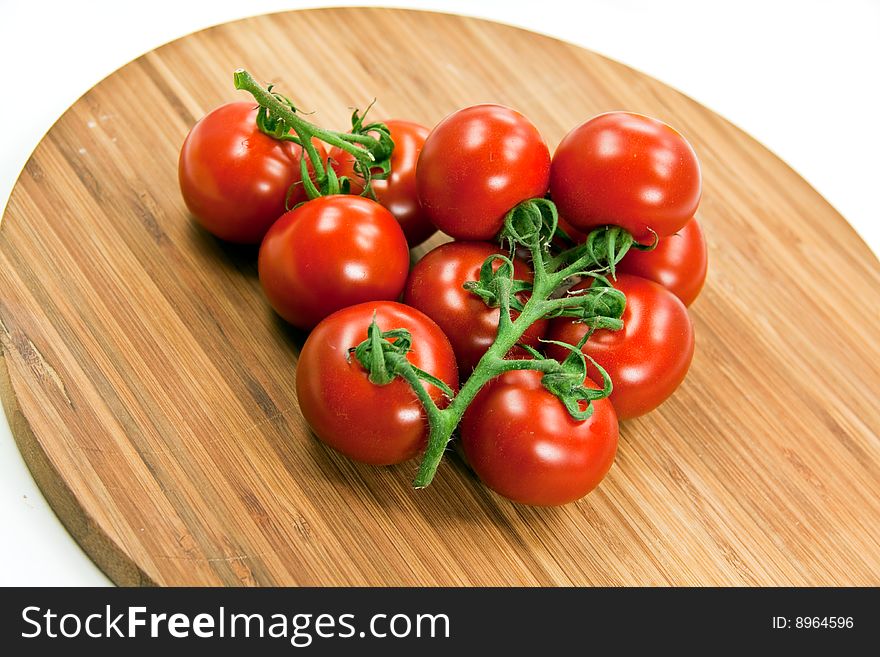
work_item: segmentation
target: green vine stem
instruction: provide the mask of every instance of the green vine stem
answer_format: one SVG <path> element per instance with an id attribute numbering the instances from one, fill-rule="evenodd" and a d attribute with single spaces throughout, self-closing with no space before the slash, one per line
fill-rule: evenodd
<path id="1" fill-rule="evenodd" d="M 643 245 L 635 241 L 629 232 L 619 226 L 605 226 L 590 232 L 583 243 L 577 244 L 563 251 L 551 259 L 548 264 L 553 269 L 565 266 L 565 272 L 568 276 L 572 276 L 589 272 L 579 270 L 595 266 L 606 270 L 614 278 L 616 274 L 616 266 L 631 248 L 643 251 L 652 251 L 659 243 L 659 237 L 652 231 L 654 238 L 651 244 Z M 568 242 L 574 242 L 568 238 Z"/>
<path id="2" fill-rule="evenodd" d="M 261 130 L 275 139 L 293 141 L 303 148 L 314 171 L 314 185 L 308 176 L 304 157 L 302 179 L 309 198 L 343 192 L 347 189 L 345 180 L 337 178 L 331 167 L 323 161 L 312 140 L 317 139 L 329 145 L 342 149 L 354 158 L 356 170 L 364 180 L 364 195 L 372 195 L 371 178 L 385 178 L 390 170 L 390 160 L 394 145 L 387 127 L 381 121 L 364 125 L 364 116 L 355 111 L 352 117 L 352 131 L 347 133 L 324 129 L 306 120 L 298 114 L 293 102 L 285 96 L 272 91 L 272 86 L 263 88 L 249 72 L 243 69 L 237 69 L 232 77 L 235 88 L 249 92 L 260 106 L 257 122 Z M 296 136 L 289 134 L 292 129 Z"/>
<path id="3" fill-rule="evenodd" d="M 569 262 L 546 258 L 548 244 L 556 226 L 556 209 L 551 202 L 543 199 L 533 199 L 518 206 L 507 215 L 501 237 L 512 243 L 527 246 L 531 252 L 534 274 L 529 300 L 518 308 L 520 314 L 513 320 L 510 311 L 515 294 L 524 288 L 523 282 L 514 280 L 512 262 L 504 256 L 490 256 L 481 270 L 481 281 L 467 283 L 465 287 L 501 309 L 496 341 L 486 352 L 462 387 L 445 408 L 439 408 L 423 388 L 425 379 L 404 357 L 409 344 L 378 343 L 379 328 L 374 323 L 369 330 L 369 337 L 354 350 L 359 361 L 370 372 L 378 370 L 381 376 L 400 376 L 408 381 L 424 406 L 429 425 L 428 444 L 413 484 L 416 489 L 430 485 L 449 443 L 467 408 L 485 384 L 502 373 L 516 369 L 529 369 L 543 372 L 545 387 L 560 399 L 575 418 L 584 420 L 592 411 L 591 401 L 611 394 L 611 383 L 604 371 L 594 363 L 602 375 L 604 385 L 601 391 L 585 387 L 586 361 L 580 349 L 583 345 L 570 346 L 572 354 L 561 363 L 531 350 L 532 359 L 505 360 L 506 356 L 533 323 L 544 317 L 566 315 L 582 321 L 592 328 L 619 329 L 625 304 L 625 295 L 608 285 L 602 274 L 609 270 L 609 264 L 598 262 L 593 251 L 580 253 Z M 574 294 L 552 299 L 553 293 L 573 274 L 586 272 L 591 265 L 598 284 Z M 380 352 L 391 356 L 381 363 L 376 361 Z M 502 262 L 493 275 L 492 263 L 496 261 Z M 380 335 L 394 337 L 394 330 Z M 372 345 L 367 354 L 367 343 Z"/>

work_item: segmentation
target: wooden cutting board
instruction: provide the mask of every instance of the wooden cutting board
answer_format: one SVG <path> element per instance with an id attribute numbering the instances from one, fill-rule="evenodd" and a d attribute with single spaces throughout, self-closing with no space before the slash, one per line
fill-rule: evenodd
<path id="1" fill-rule="evenodd" d="M 880 437 L 880 265 L 844 220 L 792 170 L 737 128 L 679 93 L 633 70 L 571 45 L 506 26 L 448 15 L 373 9 L 332 9 L 263 16 L 216 27 L 184 38 L 137 59 L 97 85 L 70 108 L 37 147 L 12 194 L 0 231 L 0 334 L 3 350 L 2 396 L 16 439 L 38 483 L 65 525 L 102 569 L 118 584 L 201 585 L 539 585 L 827 585 L 880 584 Z M 698 346 L 690 375 L 677 393 L 658 412 L 624 424 L 617 463 L 599 489 L 578 504 L 549 510 L 514 505 L 483 488 L 456 458 L 447 459 L 431 488 L 417 493 L 409 487 L 416 463 L 377 469 L 349 462 L 313 439 L 300 415 L 292 383 L 303 335 L 284 325 L 267 306 L 257 280 L 254 249 L 225 246 L 192 225 L 179 195 L 175 170 L 179 146 L 194 121 L 221 102 L 245 97 L 231 88 L 232 71 L 240 65 L 273 82 L 325 125 L 344 130 L 351 109 L 378 99 L 374 116 L 408 118 L 430 126 L 456 108 L 487 100 L 517 107 L 539 126 L 552 148 L 570 128 L 598 112 L 623 108 L 660 117 L 684 131 L 703 161 L 704 195 L 699 214 L 710 245 L 710 277 L 692 310 Z"/>

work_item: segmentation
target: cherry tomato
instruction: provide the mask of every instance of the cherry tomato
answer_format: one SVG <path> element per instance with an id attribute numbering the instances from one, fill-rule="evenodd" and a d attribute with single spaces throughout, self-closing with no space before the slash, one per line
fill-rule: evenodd
<path id="1" fill-rule="evenodd" d="M 692 324 L 685 306 L 676 296 L 655 282 L 627 274 L 619 274 L 613 286 L 626 295 L 627 300 L 623 318 L 624 326 L 620 331 L 597 330 L 584 346 L 584 351 L 608 372 L 613 384 L 613 391 L 610 398 L 620 420 L 630 419 L 644 414 L 654 409 L 670 396 L 684 379 L 690 365 L 694 351 L 694 336 Z M 547 338 L 576 345 L 588 329 L 585 325 L 562 317 L 551 320 Z M 547 349 L 547 354 L 556 359 L 563 359 L 569 351 L 551 343 Z M 599 374 L 591 368 L 587 375 L 598 380 Z M 586 284 L 582 282 L 571 289 L 582 289 Z"/>
<path id="2" fill-rule="evenodd" d="M 290 206 L 307 199 L 302 185 L 296 185 L 301 179 L 301 148 L 293 143 L 276 140 L 261 132 L 256 125 L 256 105 L 248 102 L 235 102 L 220 106 L 198 121 L 186 137 L 180 153 L 178 171 L 180 188 L 186 205 L 198 223 L 218 238 L 239 243 L 258 243 L 272 224 L 285 212 L 285 200 L 291 186 L 295 185 L 290 200 Z M 323 146 L 318 145 L 319 151 L 323 156 Z"/>
<path id="3" fill-rule="evenodd" d="M 695 214 L 701 195 L 701 175 L 698 160 L 691 146 L 678 132 L 659 120 L 628 112 L 610 112 L 592 118 L 569 132 L 556 149 L 551 168 L 550 191 L 559 211 L 573 227 L 586 232 L 596 227 L 612 224 L 626 228 L 641 244 L 653 241 L 652 229 L 661 237 L 677 233 Z"/>
<path id="4" fill-rule="evenodd" d="M 409 250 L 401 228 L 389 211 L 370 199 L 349 195 L 336 195 L 314 199 L 283 215 L 268 231 L 260 248 L 258 261 L 259 277 L 270 304 L 286 320 L 299 328 L 308 329 L 336 310 L 365 301 L 398 299 L 406 280 L 409 267 Z"/>
<path id="5" fill-rule="evenodd" d="M 465 413 L 460 426 L 462 446 L 469 464 L 485 484 L 508 499 L 525 504 L 548 506 L 565 504 L 581 498 L 595 488 L 608 472 L 615 457 L 618 441 L 618 424 L 614 409 L 608 399 L 594 400 L 592 417 L 584 421 L 575 421 L 560 401 L 541 385 L 542 374 L 531 370 L 519 370 L 505 373 L 489 382 L 478 394 Z M 597 386 L 588 380 L 587 385 Z"/>
<path id="6" fill-rule="evenodd" d="M 679 297 L 687 307 L 698 297 L 703 286 L 707 273 L 708 264 L 706 243 L 701 229 L 696 219 L 692 219 L 678 233 L 661 239 L 657 247 L 652 251 L 644 252 L 634 249 L 630 250 L 617 266 L 617 271 L 636 275 L 659 283 Z"/>
<path id="7" fill-rule="evenodd" d="M 436 233 L 436 229 L 420 206 L 417 193 L 415 175 L 418 158 L 429 132 L 428 129 L 416 123 L 400 120 L 385 121 L 395 145 L 391 160 L 391 173 L 386 180 L 373 180 L 372 185 L 377 201 L 391 212 L 400 224 L 411 248 L 420 244 Z M 359 195 L 363 190 L 363 185 L 354 170 L 354 158 L 344 150 L 334 146 L 329 156 L 337 175 L 349 177 L 352 181 L 351 192 Z"/>
<path id="8" fill-rule="evenodd" d="M 352 459 L 374 465 L 388 465 L 403 462 L 422 452 L 427 442 L 428 424 L 421 404 L 408 383 L 398 377 L 387 385 L 377 385 L 369 381 L 367 372 L 349 351 L 365 339 L 374 314 L 381 331 L 403 328 L 411 332 L 414 346 L 406 356 L 411 363 L 457 389 L 458 376 L 452 348 L 440 328 L 425 315 L 414 309 L 395 302 L 369 302 L 345 308 L 327 317 L 311 332 L 300 353 L 296 373 L 297 398 L 304 417 L 320 440 Z M 423 384 L 438 406 L 445 407 L 446 399 L 437 387 Z"/>
<path id="9" fill-rule="evenodd" d="M 430 133 L 418 161 L 416 176 L 419 198 L 430 219 L 438 228 L 454 238 L 465 240 L 490 240 L 500 231 L 505 214 L 523 200 L 544 196 L 548 188 L 549 172 L 549 150 L 534 125 L 519 112 L 499 105 L 484 104 L 461 109 L 443 119 Z"/>
<path id="10" fill-rule="evenodd" d="M 480 267 L 489 255 L 502 253 L 497 244 L 485 242 L 452 242 L 438 246 L 423 257 L 413 268 L 404 290 L 404 303 L 419 309 L 434 320 L 449 337 L 458 361 L 461 376 L 468 376 L 486 351 L 495 341 L 501 309 L 488 307 L 481 298 L 462 287 L 465 282 L 478 280 Z M 547 320 L 541 320 L 531 325 L 520 341 L 536 348 L 547 327 Z M 528 266 L 522 261 L 514 259 L 514 276 L 521 280 L 532 280 L 532 274 Z M 525 303 L 528 295 L 521 293 L 518 298 Z M 520 350 L 514 354 L 519 358 L 524 351 Z M 517 314 L 514 310 L 511 315 L 516 318 Z"/>

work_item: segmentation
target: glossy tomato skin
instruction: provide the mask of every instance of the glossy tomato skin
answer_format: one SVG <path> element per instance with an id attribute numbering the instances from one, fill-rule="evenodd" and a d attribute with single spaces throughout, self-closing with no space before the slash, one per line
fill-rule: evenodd
<path id="1" fill-rule="evenodd" d="M 208 231 L 221 239 L 238 243 L 259 243 L 268 229 L 285 211 L 285 201 L 289 188 L 301 180 L 300 160 L 301 148 L 291 142 L 280 142 L 260 132 L 256 124 L 256 105 L 248 102 L 235 102 L 220 106 L 201 119 L 189 132 L 181 149 L 178 165 L 179 184 L 185 202 L 196 221 Z M 290 199 L 290 206 L 307 199 L 302 185 L 296 185 Z M 323 146 L 318 146 L 323 155 Z"/>
<path id="2" fill-rule="evenodd" d="M 609 112 L 592 118 L 574 129 L 565 136 L 555 151 L 551 168 L 550 193 L 559 211 L 573 227 L 585 232 L 600 226 L 612 224 L 626 228 L 641 244 L 653 241 L 652 228 L 661 238 L 676 233 L 694 216 L 701 196 L 701 174 L 698 160 L 690 144 L 675 130 L 659 120 L 630 112 Z"/>
<path id="3" fill-rule="evenodd" d="M 617 271 L 631 274 L 652 280 L 662 285 L 678 297 L 686 306 L 690 306 L 702 290 L 708 270 L 708 258 L 706 242 L 698 221 L 695 217 L 685 225 L 678 233 L 661 239 L 655 250 L 645 252 L 634 249 L 630 250 L 617 266 Z"/>
<path id="4" fill-rule="evenodd" d="M 615 457 L 618 441 L 618 424 L 614 409 L 608 399 L 595 400 L 592 417 L 582 422 L 573 419 L 562 403 L 541 385 L 542 373 L 529 370 L 520 370 L 506 373 L 490 381 L 478 394 L 466 411 L 460 426 L 462 446 L 469 464 L 485 484 L 508 499 L 525 504 L 545 506 L 562 505 L 579 499 L 594 489 L 609 471 Z M 587 384 L 596 387 L 589 379 Z"/>
<path id="5" fill-rule="evenodd" d="M 488 307 L 481 298 L 462 287 L 465 282 L 478 280 L 480 267 L 489 256 L 502 252 L 498 245 L 488 242 L 461 242 L 444 243 L 430 251 L 413 267 L 404 290 L 404 303 L 420 310 L 437 322 L 451 342 L 458 361 L 459 371 L 462 377 L 468 376 L 486 351 L 495 341 L 501 309 Z M 538 320 L 524 333 L 521 342 L 537 348 L 547 328 L 548 320 Z M 514 259 L 514 275 L 518 279 L 531 281 L 532 273 L 525 262 Z M 518 349 L 514 354 L 520 358 L 525 352 Z M 520 300 L 525 302 L 529 296 L 521 293 Z M 518 313 L 512 312 L 514 320 Z"/>
<path id="6" fill-rule="evenodd" d="M 429 426 L 420 402 L 406 382 L 399 378 L 386 385 L 376 385 L 369 381 L 367 373 L 354 356 L 349 359 L 349 350 L 365 340 L 374 312 L 379 326 L 384 331 L 399 328 L 409 329 L 413 338 L 413 348 L 406 356 L 414 365 L 430 373 L 457 389 L 458 378 L 454 355 L 446 337 L 437 325 L 419 311 L 395 302 L 369 302 L 342 309 L 323 320 L 309 335 L 300 353 L 296 374 L 297 399 L 304 417 L 320 440 L 351 459 L 373 465 L 389 465 L 409 460 L 425 449 Z M 438 388 L 424 384 L 427 391 L 441 408 L 447 401 Z"/>
<path id="7" fill-rule="evenodd" d="M 623 315 L 624 326 L 620 331 L 597 330 L 584 347 L 584 352 L 588 354 L 606 370 L 614 384 L 610 399 L 620 420 L 637 417 L 653 410 L 669 397 L 686 377 L 694 352 L 694 332 L 688 312 L 681 300 L 662 286 L 652 281 L 627 274 L 618 274 L 614 287 L 626 294 L 626 308 Z M 588 329 L 583 325 L 562 317 L 551 320 L 547 338 L 576 345 Z M 558 359 L 564 358 L 568 351 L 551 343 L 547 349 L 548 356 Z M 587 373 L 592 379 L 600 380 L 599 374 L 591 367 Z M 583 288 L 584 283 L 578 283 L 572 290 Z"/>
<path id="8" fill-rule="evenodd" d="M 367 301 L 396 300 L 403 289 L 409 269 L 409 250 L 401 228 L 389 211 L 373 201 L 359 196 L 336 195 L 314 199 L 283 215 L 269 230 L 260 247 L 258 262 L 259 278 L 270 304 L 285 320 L 302 329 L 310 329 L 325 317 L 342 308 Z"/>
<path id="9" fill-rule="evenodd" d="M 443 119 L 428 136 L 418 162 L 416 176 L 419 199 L 431 220 L 439 229 L 458 240 L 490 240 L 500 231 L 505 214 L 523 200 L 545 196 L 548 187 L 550 166 L 549 151 L 535 126 L 519 112 L 501 105 L 484 104 L 461 109 Z"/>
<path id="10" fill-rule="evenodd" d="M 377 201 L 391 212 L 400 224 L 410 246 L 414 247 L 431 237 L 437 230 L 419 204 L 415 178 L 417 161 L 429 132 L 427 128 L 416 123 L 402 120 L 386 120 L 385 123 L 395 144 L 391 160 L 391 172 L 388 178 L 383 180 L 373 180 L 372 185 Z M 353 168 L 354 158 L 344 150 L 334 146 L 328 155 L 338 176 L 348 176 L 352 180 L 351 193 L 360 194 L 363 190 L 363 186 Z"/>

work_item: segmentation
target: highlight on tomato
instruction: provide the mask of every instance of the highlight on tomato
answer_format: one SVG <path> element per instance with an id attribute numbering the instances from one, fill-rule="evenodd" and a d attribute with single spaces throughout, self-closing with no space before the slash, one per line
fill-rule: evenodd
<path id="1" fill-rule="evenodd" d="M 694 150 L 681 134 L 662 121 L 636 113 L 616 111 L 598 115 L 576 127 L 563 138 L 553 156 L 550 179 L 550 194 L 560 213 L 571 226 L 585 232 L 606 225 L 617 225 L 629 231 L 638 243 L 652 244 L 655 234 L 661 238 L 675 234 L 694 216 L 701 197 L 701 170 Z"/>
<path id="2" fill-rule="evenodd" d="M 325 317 L 342 308 L 367 301 L 396 300 L 402 292 L 409 269 L 409 249 L 401 228 L 389 211 L 371 199 L 350 195 L 331 195 L 314 199 L 285 214 L 270 228 L 261 245 L 258 260 L 259 278 L 267 298 L 276 312 L 288 322 L 301 329 L 310 329 Z"/>
<path id="3" fill-rule="evenodd" d="M 545 196 L 548 188 L 550 171 L 550 151 L 535 126 L 522 114 L 508 107 L 492 104 L 482 104 L 461 109 L 444 118 L 430 133 L 419 157 L 416 173 L 418 194 L 422 207 L 436 227 L 453 238 L 461 240 L 492 240 L 501 229 L 505 215 L 521 201 Z"/>

